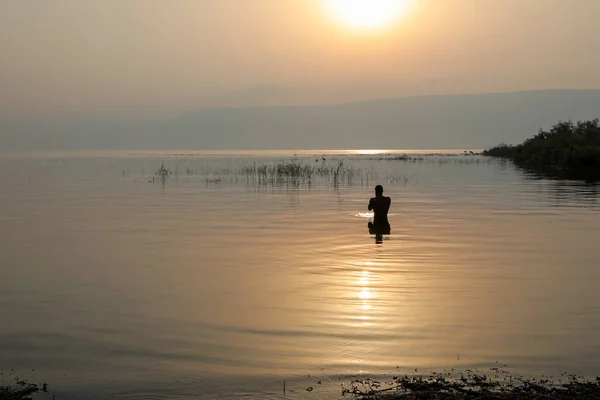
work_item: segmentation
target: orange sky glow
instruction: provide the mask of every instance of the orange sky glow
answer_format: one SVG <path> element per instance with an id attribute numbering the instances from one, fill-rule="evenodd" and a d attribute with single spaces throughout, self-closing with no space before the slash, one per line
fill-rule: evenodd
<path id="1" fill-rule="evenodd" d="M 594 50 L 600 42 L 600 27 L 594 19 L 600 12 L 598 0 L 527 0 L 374 0 L 287 0 L 177 0 L 158 2 L 139 0 L 120 0 L 61 2 L 6 0 L 0 3 L 0 109 L 4 113 L 82 113 L 92 110 L 119 110 L 169 114 L 200 107 L 246 106 L 337 103 L 358 100 L 430 94 L 454 94 L 558 88 L 600 88 L 600 54 Z"/>

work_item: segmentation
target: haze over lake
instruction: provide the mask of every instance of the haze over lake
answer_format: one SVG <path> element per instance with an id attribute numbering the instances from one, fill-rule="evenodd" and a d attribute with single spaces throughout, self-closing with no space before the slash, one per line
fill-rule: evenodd
<path id="1" fill-rule="evenodd" d="M 512 371 L 530 376 L 568 372 L 595 376 L 600 348 L 597 293 L 600 225 L 599 186 L 571 181 L 554 181 L 532 176 L 507 163 L 473 155 L 416 155 L 398 159 L 404 150 L 388 155 L 316 150 L 303 152 L 169 152 L 5 153 L 0 160 L 2 190 L 0 194 L 0 264 L 2 268 L 0 312 L 6 322 L 0 331 L 0 371 L 19 370 L 49 382 L 59 399 L 224 398 L 281 398 L 284 380 L 289 398 L 338 398 L 341 383 L 362 374 L 379 376 L 455 368 L 462 369 L 507 364 Z M 379 245 L 367 231 L 367 203 L 377 182 L 392 199 L 390 219 L 392 234 Z M 325 173 L 307 180 L 258 180 L 247 168 L 292 163 L 341 171 L 335 180 Z M 170 172 L 164 180 L 154 174 L 162 164 Z"/>
<path id="2" fill-rule="evenodd" d="M 436 148 L 488 148 L 501 142 L 517 144 L 532 136 L 541 128 L 546 129 L 560 120 L 583 120 L 596 118 L 600 109 L 600 90 L 542 90 L 538 91 L 435 96 L 403 97 L 335 104 L 316 104 L 296 106 L 203 108 L 181 112 L 175 117 L 153 118 L 116 117 L 6 118 L 0 118 L 0 149 L 16 150 L 163 149 L 258 150 L 297 149 L 308 150 L 316 148 L 336 149 L 387 148 L 429 149 Z"/>
<path id="3" fill-rule="evenodd" d="M 60 1 L 0 0 L 0 397 L 23 385 L 52 392 L 35 397 L 61 400 L 338 399 L 355 378 L 373 378 L 390 386 L 440 372 L 460 397 L 461 373 L 471 371 L 501 385 L 531 378 L 594 379 L 600 374 L 600 306 L 597 287 L 600 276 L 600 48 L 600 0 L 92 0 Z M 381 184 L 392 202 L 387 226 L 387 198 L 370 201 Z M 564 392 L 586 393 L 590 386 L 583 383 Z M 438 374 L 429 389 L 441 387 Z M 519 395 L 519 384 L 508 389 Z"/>

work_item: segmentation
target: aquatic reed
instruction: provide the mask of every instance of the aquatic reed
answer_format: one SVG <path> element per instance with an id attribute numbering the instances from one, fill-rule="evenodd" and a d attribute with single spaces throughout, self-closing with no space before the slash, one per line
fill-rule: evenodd
<path id="1" fill-rule="evenodd" d="M 260 185 L 269 184 L 280 184 L 284 183 L 293 184 L 308 184 L 312 183 L 314 179 L 329 179 L 335 184 L 344 179 L 350 180 L 360 174 L 359 170 L 352 166 L 345 166 L 342 160 L 338 160 L 337 164 L 328 163 L 324 158 L 322 161 L 317 160 L 314 165 L 304 163 L 296 160 L 288 161 L 283 160 L 272 163 L 256 164 L 257 163 L 247 164 L 240 168 L 239 174 L 245 176 L 248 181 L 256 183 Z"/>
<path id="2" fill-rule="evenodd" d="M 293 186 L 319 184 L 324 185 L 368 185 L 374 181 L 406 184 L 415 180 L 414 174 L 410 176 L 400 174 L 394 175 L 378 176 L 373 168 L 357 167 L 350 162 L 351 157 L 334 157 L 328 160 L 324 157 L 318 158 L 313 162 L 307 159 L 299 159 L 295 158 L 270 161 L 266 160 L 247 162 L 236 166 L 234 162 L 229 165 L 214 166 L 200 165 L 200 171 L 180 160 L 174 167 L 168 168 L 163 161 L 148 181 L 165 183 L 168 179 L 177 178 L 183 175 L 192 176 L 202 175 L 207 184 L 236 183 L 243 181 L 250 185 L 265 186 L 272 186 L 289 185 Z M 411 162 L 416 162 L 417 158 Z"/>

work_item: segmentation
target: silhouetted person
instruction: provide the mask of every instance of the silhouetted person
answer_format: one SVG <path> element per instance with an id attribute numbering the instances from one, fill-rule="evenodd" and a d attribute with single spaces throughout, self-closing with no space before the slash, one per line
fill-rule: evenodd
<path id="1" fill-rule="evenodd" d="M 391 198 L 389 197 L 383 196 L 383 188 L 380 184 L 375 187 L 375 192 L 376 196 L 370 199 L 368 206 L 368 210 L 374 212 L 373 222 L 368 222 L 369 234 L 376 234 L 376 243 L 381 243 L 383 234 L 390 234 L 391 230 L 387 215 L 391 204 Z"/>

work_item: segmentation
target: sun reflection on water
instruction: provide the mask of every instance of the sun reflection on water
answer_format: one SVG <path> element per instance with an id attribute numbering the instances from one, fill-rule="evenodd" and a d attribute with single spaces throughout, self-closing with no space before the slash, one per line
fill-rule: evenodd
<path id="1" fill-rule="evenodd" d="M 370 280 L 370 272 L 366 270 L 361 272 L 357 280 L 359 292 L 358 293 L 358 297 L 361 302 L 360 305 L 360 310 L 364 311 L 368 311 L 372 310 L 372 304 L 370 300 L 373 298 L 373 294 L 369 286 Z M 371 319 L 370 315 L 364 314 L 359 317 L 363 321 L 367 321 Z M 369 266 L 373 264 L 369 262 L 365 262 L 365 266 Z M 371 325 L 371 323 L 366 323 L 362 325 Z"/>
<path id="2" fill-rule="evenodd" d="M 361 149 L 359 150 L 354 150 L 353 153 L 359 155 L 372 155 L 385 154 L 390 152 L 390 150 L 374 149 Z"/>

